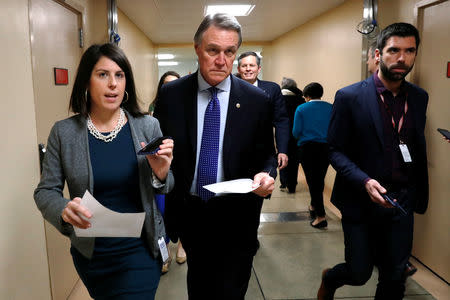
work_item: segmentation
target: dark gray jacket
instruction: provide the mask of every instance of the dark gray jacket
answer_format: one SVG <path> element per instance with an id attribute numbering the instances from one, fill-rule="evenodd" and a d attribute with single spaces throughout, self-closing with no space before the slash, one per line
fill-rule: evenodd
<path id="1" fill-rule="evenodd" d="M 86 119 L 79 114 L 64 120 L 56 122 L 52 129 L 48 139 L 47 151 L 43 163 L 43 170 L 41 180 L 34 193 L 34 199 L 44 218 L 63 234 L 69 237 L 73 246 L 87 258 L 92 258 L 96 238 L 80 238 L 76 236 L 72 225 L 63 221 L 61 215 L 63 210 L 68 202 L 75 197 L 82 197 L 86 190 L 93 194 L 94 181 L 90 160 Z M 139 173 L 141 200 L 146 215 L 144 225 L 147 244 L 154 258 L 159 256 L 158 238 L 165 236 L 164 223 L 161 215 L 156 206 L 154 198 L 155 190 L 159 193 L 167 193 L 173 188 L 174 182 L 172 172 L 170 171 L 164 185 L 157 190 L 158 183 L 152 181 L 152 171 L 145 156 L 137 155 Z M 130 125 L 133 142 L 136 152 L 141 148 L 140 142 L 147 143 L 151 140 L 162 135 L 158 122 L 155 118 L 148 116 L 135 118 L 125 111 Z M 67 182 L 70 199 L 63 197 L 64 182 Z"/>

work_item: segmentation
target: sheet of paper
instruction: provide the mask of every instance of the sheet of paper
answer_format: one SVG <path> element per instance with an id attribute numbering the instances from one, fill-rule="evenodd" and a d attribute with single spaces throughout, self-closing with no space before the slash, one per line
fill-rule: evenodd
<path id="1" fill-rule="evenodd" d="M 203 186 L 206 189 L 214 193 L 248 193 L 256 189 L 258 187 L 252 187 L 253 180 L 245 178 L 246 179 L 239 179 L 212 184 Z"/>
<path id="2" fill-rule="evenodd" d="M 118 213 L 107 208 L 102 205 L 87 191 L 86 191 L 82 199 L 81 204 L 87 208 L 92 214 L 92 218 L 87 220 L 91 223 L 91 227 L 87 229 L 81 229 L 74 226 L 75 234 L 79 237 L 140 237 L 145 217 L 145 212 L 139 213 Z"/>

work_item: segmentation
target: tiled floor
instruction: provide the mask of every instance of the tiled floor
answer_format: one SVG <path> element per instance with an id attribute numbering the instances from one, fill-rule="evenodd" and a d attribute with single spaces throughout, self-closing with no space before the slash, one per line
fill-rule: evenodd
<path id="1" fill-rule="evenodd" d="M 298 185 L 296 194 L 288 194 L 279 191 L 278 185 L 271 199 L 265 201 L 261 226 L 259 232 L 260 249 L 255 257 L 252 275 L 247 294 L 246 299 L 251 300 L 272 300 L 316 299 L 317 290 L 320 283 L 320 274 L 322 269 L 343 261 L 343 235 L 338 218 L 327 211 L 329 225 L 327 230 L 320 230 L 310 227 L 307 215 L 307 206 L 309 199 L 309 194 L 304 185 Z M 187 300 L 186 283 L 186 276 L 187 268 L 186 264 L 179 265 L 174 261 L 168 273 L 162 277 L 156 296 L 156 300 Z M 377 274 L 375 270 L 373 276 L 367 284 L 361 287 L 354 287 L 346 286 L 338 290 L 335 295 L 336 299 L 373 299 L 375 291 Z M 405 299 L 410 300 L 427 300 L 436 299 L 416 282 L 412 278 L 408 278 Z M 84 297 L 70 297 L 71 300 L 80 299 L 89 299 L 85 293 Z M 172 255 L 175 255 L 176 246 L 171 243 Z M 293 214 L 284 214 L 281 218 L 275 213 L 289 212 Z M 214 261 L 210 265 L 214 267 Z"/>

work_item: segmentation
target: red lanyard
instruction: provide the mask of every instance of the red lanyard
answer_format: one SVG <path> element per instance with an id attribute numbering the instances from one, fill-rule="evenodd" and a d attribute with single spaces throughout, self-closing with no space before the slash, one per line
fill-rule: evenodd
<path id="1" fill-rule="evenodd" d="M 400 133 L 404 120 L 405 117 L 408 110 L 407 97 L 407 95 L 406 94 L 405 100 L 404 111 L 399 121 L 398 126 L 398 133 Z M 393 114 L 387 104 L 385 102 L 384 97 L 380 92 L 380 97 L 389 115 L 391 115 L 391 119 L 393 128 L 396 129 L 396 124 L 394 119 Z"/>

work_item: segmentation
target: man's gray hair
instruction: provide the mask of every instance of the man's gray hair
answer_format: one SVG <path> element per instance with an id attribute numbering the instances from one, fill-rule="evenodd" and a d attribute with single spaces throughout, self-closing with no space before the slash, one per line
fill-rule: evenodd
<path id="1" fill-rule="evenodd" d="M 283 77 L 281 84 L 281 88 L 283 89 L 287 89 L 291 90 L 292 89 L 297 88 L 297 84 L 296 83 L 293 79 L 289 78 Z"/>
<path id="2" fill-rule="evenodd" d="M 374 40 L 369 43 L 368 54 L 370 58 L 374 58 L 375 56 L 375 51 L 377 48 L 377 41 L 376 39 Z"/>
<path id="3" fill-rule="evenodd" d="M 242 42 L 241 26 L 235 17 L 231 15 L 223 13 L 216 13 L 218 14 L 204 16 L 205 17 L 199 26 L 196 33 L 195 32 L 194 41 L 195 45 L 200 45 L 203 37 L 203 33 L 212 25 L 222 29 L 228 30 L 232 30 L 237 32 L 239 37 L 238 48 L 239 48 Z"/>

